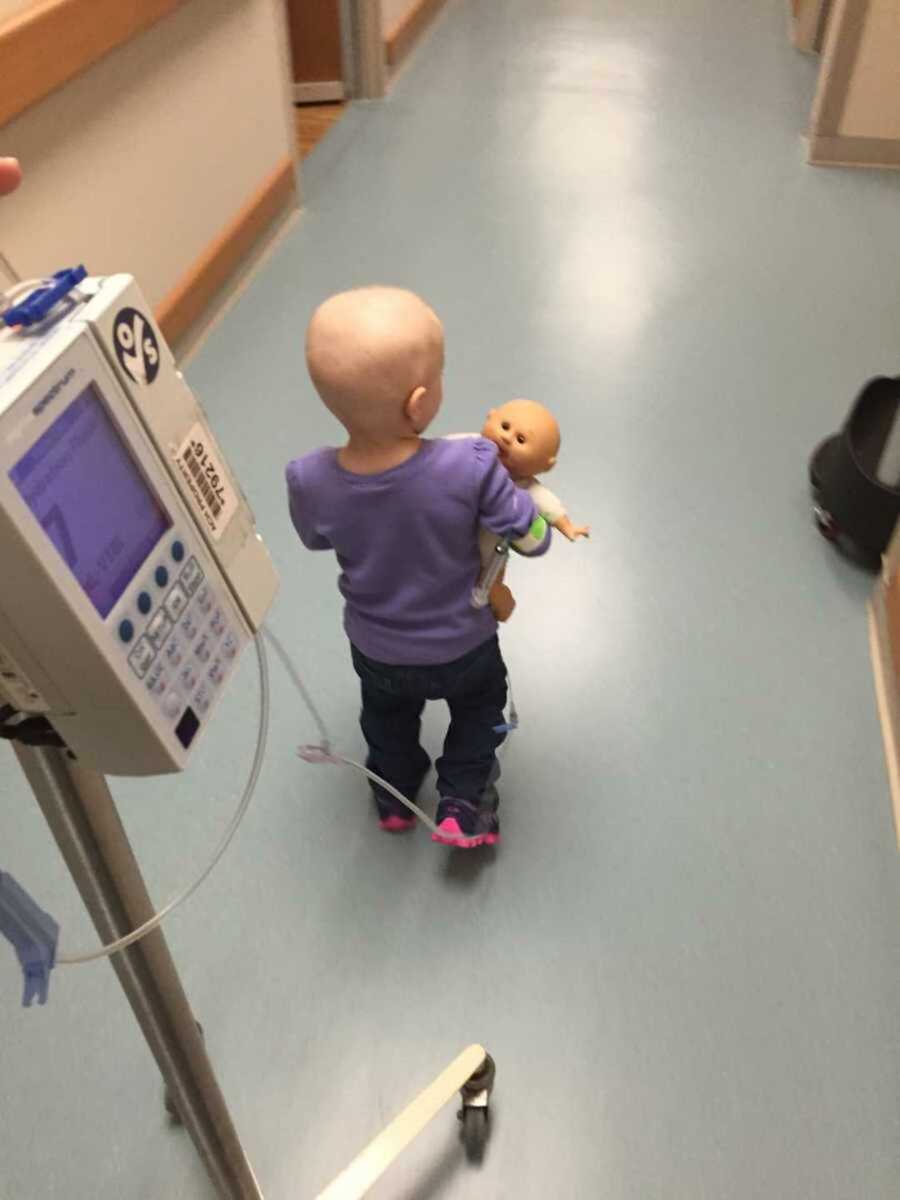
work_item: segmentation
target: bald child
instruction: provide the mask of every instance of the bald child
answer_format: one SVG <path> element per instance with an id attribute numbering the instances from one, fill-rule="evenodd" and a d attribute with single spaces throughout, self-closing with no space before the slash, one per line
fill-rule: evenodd
<path id="1" fill-rule="evenodd" d="M 291 462 L 287 469 L 289 505 L 294 527 L 307 549 L 335 551 L 339 564 L 345 628 L 362 691 L 361 726 L 368 745 L 368 767 L 412 800 L 432 765 L 419 740 L 421 714 L 426 700 L 446 700 L 451 722 L 437 767 L 439 797 L 435 840 L 466 849 L 497 842 L 499 835 L 496 750 L 502 741 L 508 682 L 491 610 L 474 608 L 470 596 L 480 573 L 479 530 L 482 526 L 502 538 L 520 539 L 538 519 L 533 499 L 514 483 L 499 460 L 497 446 L 487 439 L 431 440 L 423 436 L 441 406 L 444 342 L 442 325 L 429 306 L 413 293 L 375 286 L 334 295 L 315 311 L 306 334 L 308 372 L 321 399 L 345 429 L 348 439 L 340 449 L 321 449 Z M 397 833 L 413 826 L 409 811 L 377 786 L 372 791 L 382 829 Z M 543 554 L 549 543 L 549 530 L 536 551 Z"/>

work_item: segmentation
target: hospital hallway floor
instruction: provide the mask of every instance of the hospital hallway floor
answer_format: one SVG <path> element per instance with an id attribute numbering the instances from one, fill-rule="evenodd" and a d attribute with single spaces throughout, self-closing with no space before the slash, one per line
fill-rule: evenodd
<path id="1" fill-rule="evenodd" d="M 391 1200 L 894 1200 L 900 1189 L 900 873 L 869 662 L 865 604 L 873 579 L 838 557 L 812 527 L 805 466 L 816 441 L 836 428 L 865 380 L 896 371 L 900 283 L 900 177 L 806 166 L 803 138 L 817 65 L 790 48 L 783 0 L 452 0 L 381 104 L 354 104 L 303 167 L 305 212 L 186 369 L 248 496 L 283 579 L 270 625 L 288 646 L 342 749 L 359 755 L 358 703 L 330 557 L 303 552 L 286 517 L 285 460 L 339 437 L 304 373 L 303 328 L 313 306 L 332 291 L 368 282 L 400 283 L 424 294 L 446 322 L 448 374 L 435 434 L 476 429 L 489 406 L 521 394 L 543 401 L 559 416 L 564 444 L 551 484 L 594 537 L 509 571 L 519 608 L 502 635 L 522 722 L 503 759 L 503 842 L 495 854 L 445 852 L 422 833 L 392 838 L 377 831 L 362 782 L 352 771 L 301 763 L 294 749 L 317 734 L 278 661 L 272 660 L 273 724 L 259 791 L 228 857 L 166 929 L 224 1091 L 267 1200 L 311 1197 L 468 1043 L 481 1041 L 498 1062 L 492 1138 L 481 1169 L 466 1165 L 451 1105 L 371 1193 Z M 19 1010 L 16 962 L 0 954 L 2 1200 L 208 1200 L 212 1193 L 186 1134 L 167 1127 L 156 1070 L 108 965 L 58 968 L 46 1010 Z M 113 784 L 154 898 L 163 901 L 199 871 L 231 816 L 252 754 L 259 691 L 250 653 L 184 776 Z M 90 948 L 93 933 L 35 804 L 6 756 L 0 810 L 1 861 L 61 922 L 66 950 Z M 436 707 L 424 725 L 428 749 L 437 749 L 445 718 Z"/>

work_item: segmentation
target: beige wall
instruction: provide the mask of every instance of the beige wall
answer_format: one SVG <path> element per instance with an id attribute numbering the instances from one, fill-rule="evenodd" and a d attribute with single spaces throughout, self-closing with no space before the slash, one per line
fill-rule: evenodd
<path id="1" fill-rule="evenodd" d="M 900 6 L 896 0 L 869 0 L 863 33 L 851 79 L 839 131 L 842 136 L 894 139 L 900 138 Z"/>
<path id="2" fill-rule="evenodd" d="M 419 0 L 381 0 L 382 29 L 385 36 L 393 32 L 395 28 L 404 17 L 417 6 Z"/>
<path id="3" fill-rule="evenodd" d="M 82 260 L 92 273 L 127 271 L 134 274 L 154 306 L 175 286 L 277 165 L 293 152 L 281 0 L 193 0 L 7 125 L 0 135 L 3 152 L 20 156 L 27 178 L 21 190 L 4 202 L 0 230 L 0 248 L 21 276 L 35 276 Z"/>

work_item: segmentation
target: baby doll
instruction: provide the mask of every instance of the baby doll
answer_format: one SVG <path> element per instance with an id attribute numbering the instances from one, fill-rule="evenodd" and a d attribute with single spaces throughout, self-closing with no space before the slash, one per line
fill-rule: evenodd
<path id="1" fill-rule="evenodd" d="M 574 525 L 560 499 L 539 481 L 538 476 L 552 469 L 556 463 L 561 441 L 558 423 L 545 407 L 531 400 L 518 399 L 490 411 L 480 435 L 497 444 L 499 458 L 515 484 L 528 492 L 540 516 L 571 541 L 590 536 L 590 527 Z M 509 620 L 516 603 L 501 573 L 490 590 L 490 605 L 495 617 L 500 621 Z M 480 539 L 482 568 L 486 570 L 496 553 L 497 537 L 485 529 Z"/>

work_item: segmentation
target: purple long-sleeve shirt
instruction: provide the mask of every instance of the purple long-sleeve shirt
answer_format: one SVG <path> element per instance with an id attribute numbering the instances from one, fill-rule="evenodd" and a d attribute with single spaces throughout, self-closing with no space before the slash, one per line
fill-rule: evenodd
<path id="1" fill-rule="evenodd" d="M 481 525 L 502 537 L 521 537 L 528 531 L 537 513 L 527 492 L 515 486 L 498 459 L 495 445 L 486 439 L 468 439 L 423 441 L 418 453 L 398 467 L 376 475 L 355 475 L 341 467 L 336 449 L 321 449 L 291 462 L 286 469 L 291 519 L 304 545 L 311 550 L 335 550 L 341 570 L 339 587 L 345 600 L 344 628 L 350 640 L 362 653 L 377 661 L 398 665 L 435 665 L 455 661 L 495 634 L 497 626 L 489 608 L 475 609 L 470 598 L 480 572 L 478 531 Z M 549 532 L 538 552 L 543 554 L 549 543 Z"/>

